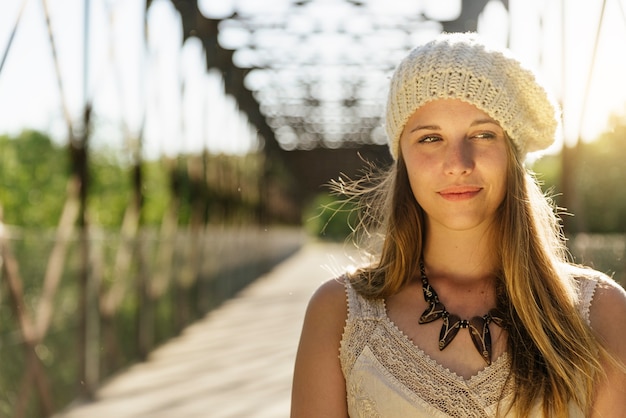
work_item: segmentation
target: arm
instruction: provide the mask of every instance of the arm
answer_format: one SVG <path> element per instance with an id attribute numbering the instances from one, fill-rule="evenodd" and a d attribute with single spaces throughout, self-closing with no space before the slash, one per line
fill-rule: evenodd
<path id="1" fill-rule="evenodd" d="M 296 358 L 292 391 L 291 418 L 318 417 L 348 417 L 347 411 L 345 381 L 340 367 L 339 354 L 340 343 L 347 316 L 347 308 L 345 288 L 342 282 L 332 280 L 322 285 L 313 296 L 308 305 Z"/>
<path id="2" fill-rule="evenodd" d="M 626 366 L 626 335 L 623 331 L 623 325 L 626 320 L 626 292 L 618 285 L 612 282 L 600 282 L 596 290 L 590 312 L 591 325 L 596 335 L 609 352 L 619 361 Z M 596 390 L 595 400 L 593 406 L 593 418 L 626 416 L 626 375 L 625 370 L 603 361 L 606 373 L 606 378 L 600 381 Z"/>

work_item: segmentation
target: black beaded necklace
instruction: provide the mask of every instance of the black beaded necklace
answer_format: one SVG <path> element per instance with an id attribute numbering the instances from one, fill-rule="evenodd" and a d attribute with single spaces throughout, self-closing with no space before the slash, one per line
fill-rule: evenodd
<path id="1" fill-rule="evenodd" d="M 419 319 L 419 324 L 426 324 L 442 318 L 443 322 L 439 338 L 439 350 L 445 349 L 455 337 L 461 328 L 467 328 L 469 332 L 474 345 L 487 364 L 491 364 L 492 356 L 491 337 L 489 329 L 489 325 L 491 322 L 503 328 L 504 321 L 503 317 L 497 309 L 492 309 L 484 316 L 476 316 L 468 320 L 462 319 L 457 315 L 449 313 L 440 301 L 436 292 L 429 283 L 425 271 L 424 264 L 420 260 L 420 269 L 424 299 L 429 305 Z"/>

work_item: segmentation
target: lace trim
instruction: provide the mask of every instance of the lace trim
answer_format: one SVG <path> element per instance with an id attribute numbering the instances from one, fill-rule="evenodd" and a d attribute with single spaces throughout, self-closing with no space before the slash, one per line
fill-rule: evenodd
<path id="1" fill-rule="evenodd" d="M 448 374 L 451 379 L 456 380 L 461 384 L 470 387 L 475 387 L 480 385 L 483 381 L 493 379 L 494 371 L 502 367 L 510 368 L 510 361 L 508 352 L 505 352 L 501 355 L 492 363 L 492 367 L 486 367 L 479 371 L 474 375 L 467 379 L 439 363 L 412 342 L 410 338 L 399 329 L 394 322 L 387 317 L 382 320 L 387 322 L 387 326 L 392 329 L 397 336 L 394 336 L 398 342 L 404 345 L 406 350 L 410 352 L 415 351 L 418 356 L 424 361 L 437 370 L 438 373 Z"/>
<path id="2" fill-rule="evenodd" d="M 590 315 L 590 309 L 598 284 L 602 280 L 602 276 L 592 276 L 594 277 L 584 276 L 576 279 L 579 293 L 578 298 L 578 308 L 580 313 L 587 324 L 591 326 Z"/>
<path id="3" fill-rule="evenodd" d="M 411 341 L 387 316 L 384 300 L 369 300 L 359 295 L 345 277 L 348 315 L 341 342 L 339 357 L 346 382 L 349 403 L 359 412 L 360 416 L 377 416 L 375 395 L 363 389 L 362 375 L 357 379 L 352 379 L 352 371 L 359 358 L 367 347 L 368 354 L 381 366 L 376 375 L 371 377 L 375 379 L 384 379 L 389 387 L 420 405 L 427 404 L 451 417 L 486 417 L 493 416 L 499 402 L 505 402 L 513 393 L 512 382 L 507 379 L 511 365 L 509 355 L 505 352 L 491 364 L 470 378 L 466 379 L 438 363 Z M 598 282 L 603 279 L 599 276 L 592 277 L 586 276 L 577 279 L 578 291 L 578 308 L 585 321 L 589 324 L 589 311 Z"/>
<path id="4" fill-rule="evenodd" d="M 378 325 L 378 321 L 385 315 L 384 307 L 379 300 L 369 301 L 357 294 L 352 287 L 347 277 L 343 277 L 346 288 L 348 311 L 348 316 L 342 337 L 340 347 L 340 357 L 342 369 L 345 377 L 349 375 L 356 360 L 360 355 L 364 348 L 368 343 L 369 337 Z"/>
<path id="5" fill-rule="evenodd" d="M 488 416 L 484 413 L 477 413 L 499 402 L 501 397 L 511 393 L 512 387 L 504 388 L 510 368 L 509 356 L 505 353 L 494 362 L 467 380 L 439 364 L 418 347 L 388 318 L 383 300 L 368 300 L 360 296 L 347 283 L 346 288 L 348 303 L 348 319 L 341 344 L 340 358 L 350 397 L 355 396 L 362 398 L 363 394 L 358 393 L 358 387 L 349 378 L 354 365 L 364 349 L 368 347 L 372 354 L 387 373 L 380 377 L 392 382 L 399 392 L 407 389 L 411 396 L 416 397 L 453 417 Z"/>

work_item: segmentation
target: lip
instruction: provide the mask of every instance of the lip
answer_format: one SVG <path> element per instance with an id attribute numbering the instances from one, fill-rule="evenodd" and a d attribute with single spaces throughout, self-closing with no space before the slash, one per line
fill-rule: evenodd
<path id="1" fill-rule="evenodd" d="M 467 200 L 472 198 L 479 194 L 482 190 L 482 188 L 477 186 L 452 186 L 438 191 L 438 194 L 445 199 L 451 201 L 458 201 Z"/>

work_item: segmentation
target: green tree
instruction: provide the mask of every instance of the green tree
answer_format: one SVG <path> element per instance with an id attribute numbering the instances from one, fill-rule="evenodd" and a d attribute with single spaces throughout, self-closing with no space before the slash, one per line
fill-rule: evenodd
<path id="1" fill-rule="evenodd" d="M 68 177 L 68 155 L 65 149 L 53 143 L 48 136 L 40 132 L 27 130 L 13 138 L 6 136 L 0 136 L 0 203 L 4 210 L 4 223 L 32 227 L 50 227 L 56 225 L 64 203 Z"/>
<path id="2" fill-rule="evenodd" d="M 626 178 L 626 165 L 623 160 L 626 155 L 626 116 L 622 117 L 613 117 L 608 130 L 593 141 L 581 143 L 579 146 L 574 185 L 579 205 L 574 216 L 583 218 L 581 224 L 585 226 L 585 232 L 596 233 L 607 233 L 626 232 L 626 188 L 623 183 Z M 548 155 L 535 162 L 532 167 L 543 184 L 544 190 L 555 196 L 556 204 L 560 205 L 561 155 Z M 565 208 L 566 212 L 573 208 Z"/>
<path id="3" fill-rule="evenodd" d="M 623 183 L 626 178 L 626 165 L 623 160 L 626 155 L 626 119 L 616 119 L 612 128 L 594 141 L 581 144 L 582 148 L 579 171 L 577 178 L 577 187 L 581 194 L 581 200 L 588 232 L 606 233 L 617 232 L 626 232 L 626 188 Z"/>
<path id="4" fill-rule="evenodd" d="M 107 228 L 115 228 L 121 225 L 125 209 L 129 202 L 131 194 L 130 174 L 130 168 L 123 165 L 112 152 L 101 150 L 97 153 L 92 152 L 89 157 L 89 183 L 88 188 L 89 198 L 88 205 L 91 223 Z"/>

